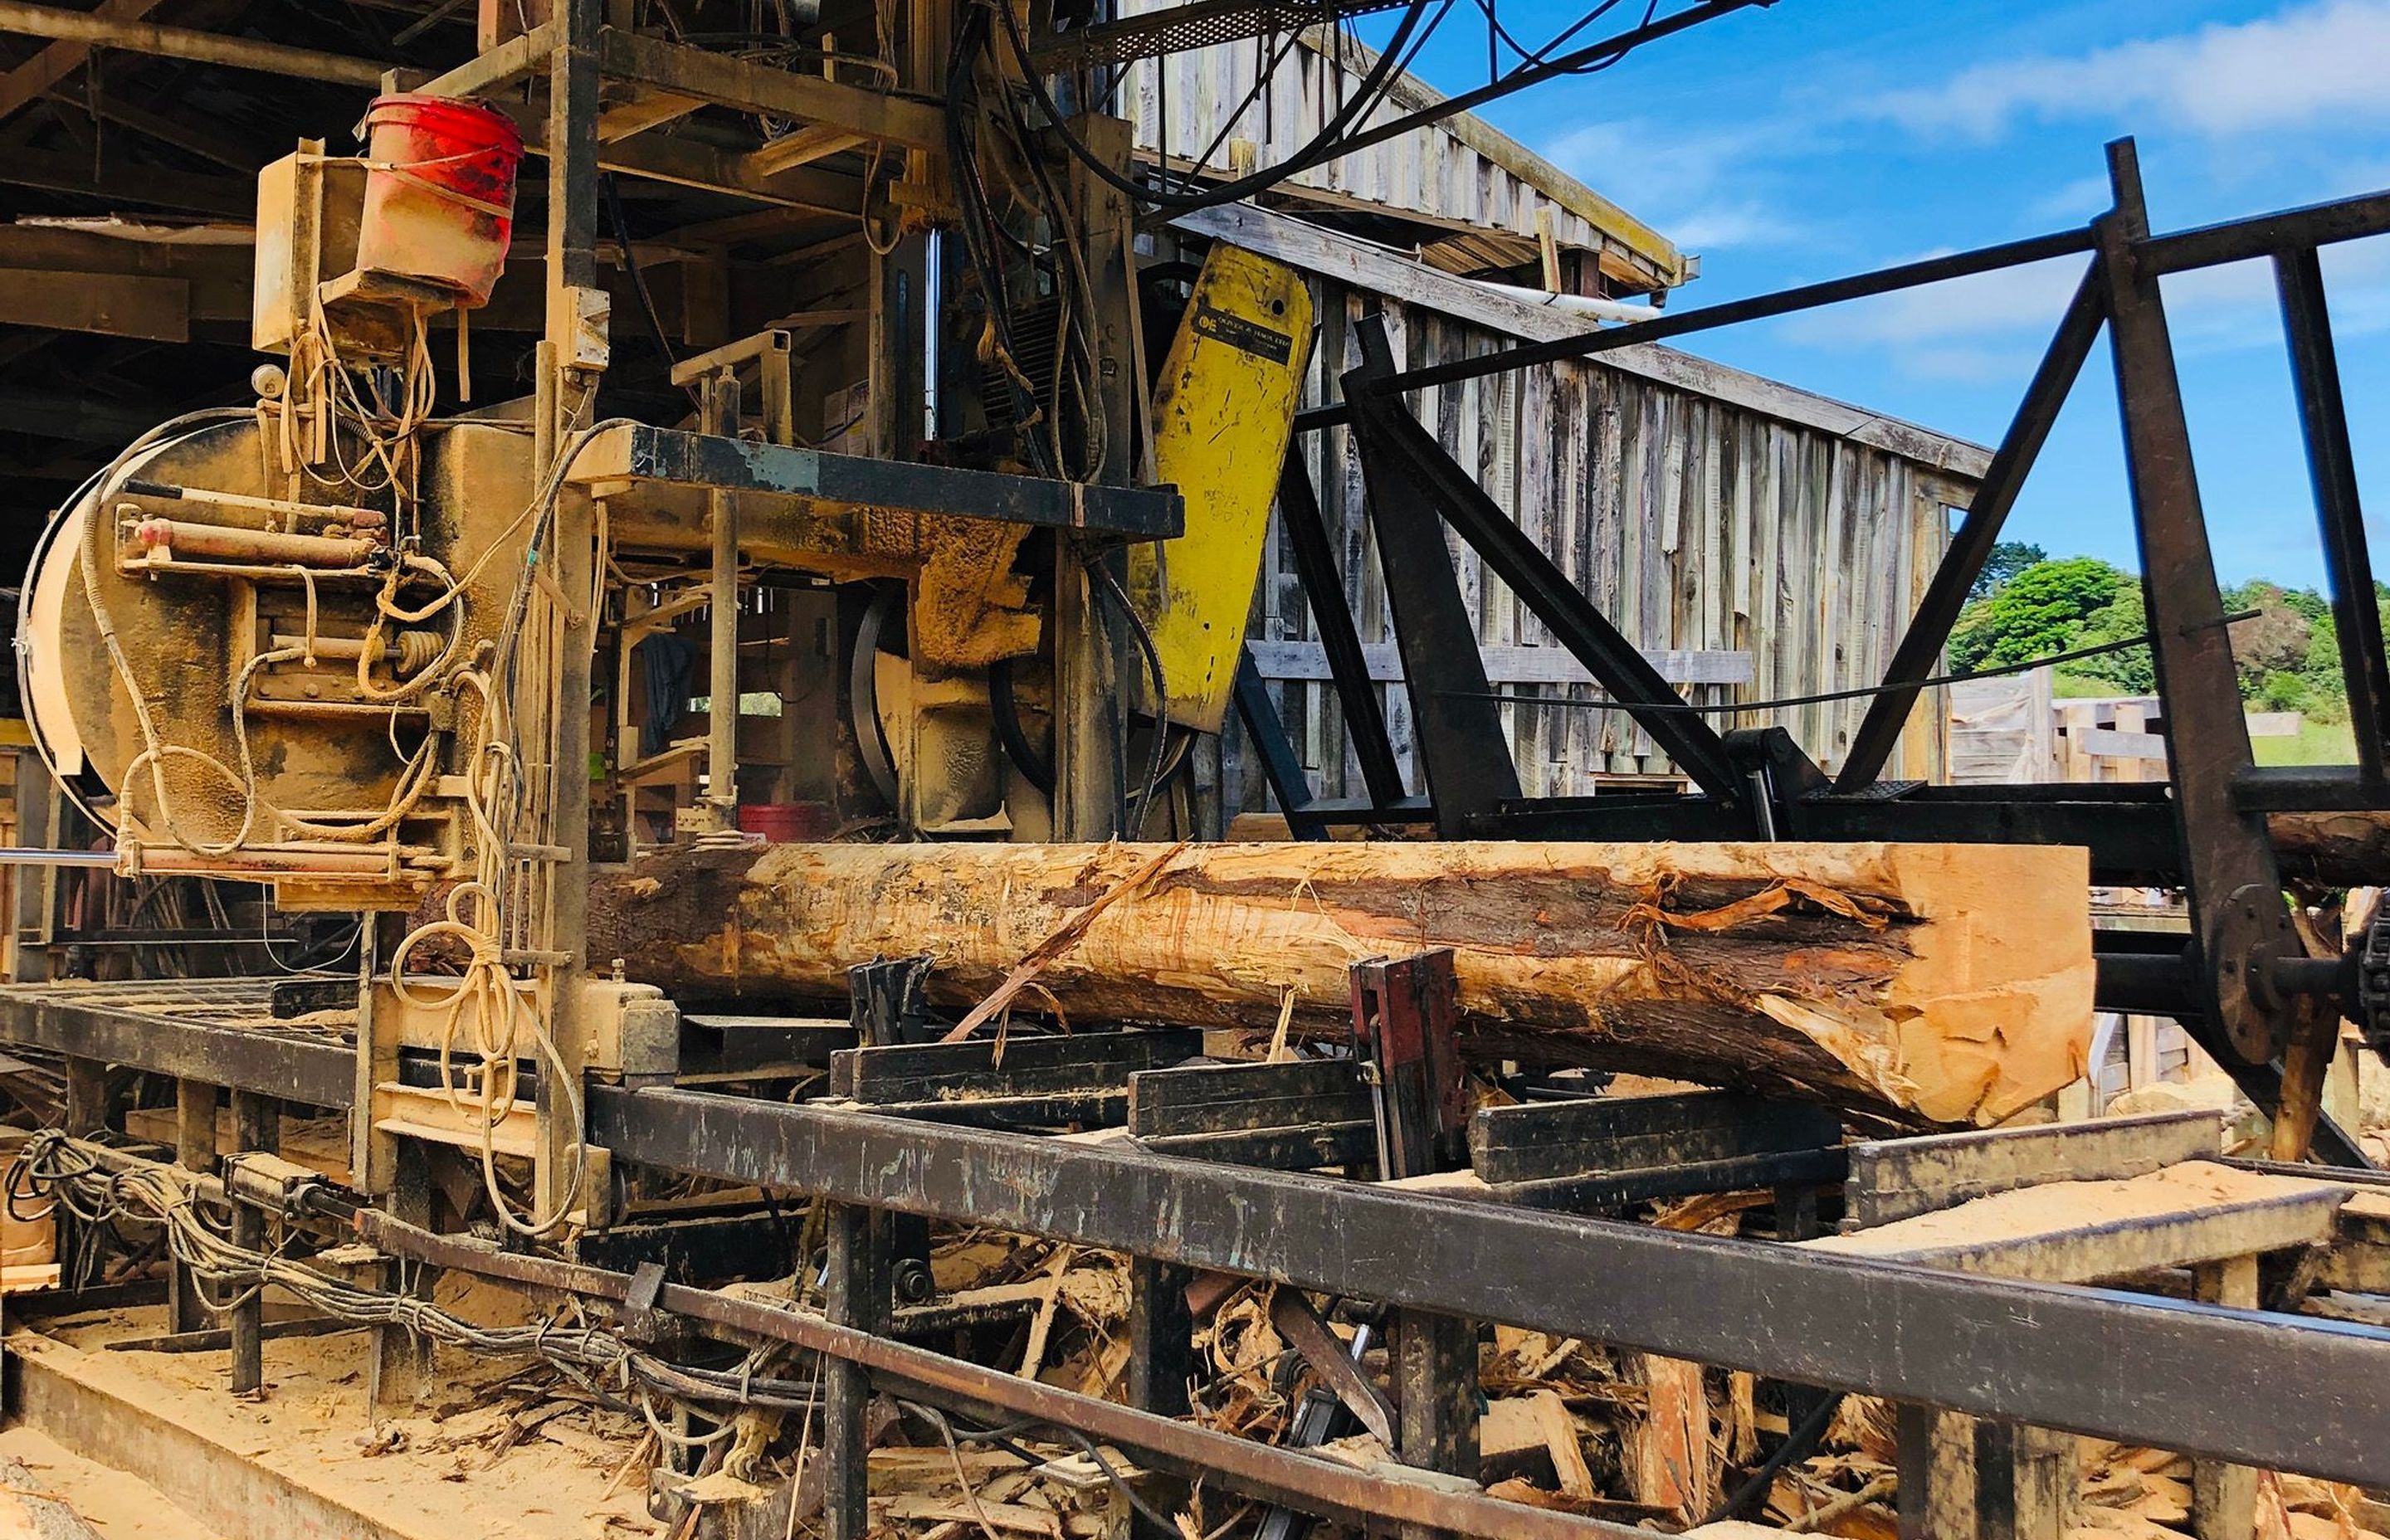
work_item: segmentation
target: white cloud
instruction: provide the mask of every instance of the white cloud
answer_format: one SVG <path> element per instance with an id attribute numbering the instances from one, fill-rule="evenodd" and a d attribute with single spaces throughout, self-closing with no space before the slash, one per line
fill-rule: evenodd
<path id="1" fill-rule="evenodd" d="M 2026 217 L 2038 221 L 2063 221 L 2085 222 L 2108 209 L 2112 202 L 2111 186 L 2106 175 L 2088 175 L 2064 184 L 2033 204 L 2026 212 Z"/>
<path id="2" fill-rule="evenodd" d="M 2062 259 L 1987 273 L 1895 292 L 1807 314 L 1784 324 L 1785 334 L 1799 340 L 1842 347 L 1975 343 L 2028 329 L 2052 329 L 2081 276 L 2082 259 Z M 1935 250 L 1908 260 L 1921 260 L 1948 253 Z"/>
<path id="3" fill-rule="evenodd" d="M 1890 120 L 1916 131 L 1992 139 L 2020 120 L 2130 119 L 2154 114 L 2169 122 L 2217 137 L 2330 123 L 2390 121 L 2390 92 L 2384 88 L 2384 67 L 2390 58 L 2390 0 L 2321 0 L 2242 23 L 2214 23 L 2185 34 L 2132 41 L 2073 57 L 2033 57 L 1985 63 L 1965 70 L 1935 88 L 1895 91 L 1861 106 L 1854 115 Z"/>
<path id="4" fill-rule="evenodd" d="M 1801 155 L 1812 143 L 1805 135 L 1786 134 L 1778 123 L 1757 122 L 1689 134 L 1679 126 L 1633 120 L 1585 123 L 1545 147 L 1545 158 L 1690 250 L 1783 244 L 1801 236 L 1800 225 L 1754 194 L 1754 173 L 1767 162 Z"/>

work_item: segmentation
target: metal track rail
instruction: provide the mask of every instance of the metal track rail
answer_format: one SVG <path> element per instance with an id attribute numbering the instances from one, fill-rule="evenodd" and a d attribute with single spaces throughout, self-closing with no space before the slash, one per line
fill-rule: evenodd
<path id="1" fill-rule="evenodd" d="M 2216 1307 L 2109 1290 L 1972 1277 L 1905 1265 L 1834 1259 L 1789 1248 L 1437 1198 L 1420 1192 L 1170 1158 L 1123 1145 L 1015 1136 L 697 1092 L 596 1088 L 590 1094 L 591 1137 L 620 1160 L 819 1194 L 838 1201 L 1051 1236 L 1184 1265 L 1230 1272 L 1960 1411 L 2369 1485 L 2390 1483 L 2390 1451 L 2377 1434 L 2390 1420 L 2390 1330 Z"/>

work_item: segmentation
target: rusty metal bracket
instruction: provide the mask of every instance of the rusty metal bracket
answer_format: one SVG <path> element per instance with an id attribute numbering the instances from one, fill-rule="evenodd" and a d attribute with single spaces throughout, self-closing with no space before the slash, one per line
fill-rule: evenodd
<path id="1" fill-rule="evenodd" d="M 1389 1180 L 1449 1169 L 1465 1161 L 1466 1076 L 1457 1044 L 1458 988 L 1452 950 L 1443 947 L 1399 959 L 1373 958 L 1353 965 L 1348 971 L 1356 1044 L 1374 1072 L 1369 1076 L 1379 1133 L 1380 1178 Z"/>

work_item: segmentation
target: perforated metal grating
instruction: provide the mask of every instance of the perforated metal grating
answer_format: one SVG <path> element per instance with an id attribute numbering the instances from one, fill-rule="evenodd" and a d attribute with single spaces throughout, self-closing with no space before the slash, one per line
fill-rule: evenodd
<path id="1" fill-rule="evenodd" d="M 1280 34 L 1397 7 L 1402 0 L 1201 0 L 1049 37 L 1033 47 L 1032 58 L 1042 71 L 1059 73 L 1102 67 L 1267 35 Z"/>

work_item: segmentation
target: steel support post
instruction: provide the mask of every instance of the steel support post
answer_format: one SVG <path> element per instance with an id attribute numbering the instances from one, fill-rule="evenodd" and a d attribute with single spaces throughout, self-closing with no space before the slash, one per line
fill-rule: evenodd
<path id="1" fill-rule="evenodd" d="M 585 498 L 569 491 L 559 498 L 550 556 L 562 610 L 547 719 L 547 842 L 567 852 L 565 859 L 546 863 L 546 916 L 537 944 L 550 950 L 544 999 L 557 1065 L 543 1067 L 536 1143 L 536 1207 L 541 1215 L 557 1216 L 571 1203 L 578 1174 L 584 1202 L 593 1215 L 602 1213 L 603 1162 L 591 1161 L 568 1088 L 586 1069 L 591 1047 L 582 988 L 588 882 L 589 717 L 598 616 L 587 608 L 595 559 Z M 602 323 L 584 313 L 587 296 L 600 291 L 597 260 L 598 55 L 603 0 L 556 0 L 557 44 L 548 60 L 548 154 L 546 373 L 540 382 L 556 416 L 543 426 L 550 456 L 565 453 L 565 425 L 576 419 L 603 364 Z"/>
<path id="2" fill-rule="evenodd" d="M 1554 642 L 1567 650 L 1703 789 L 1723 802 L 1741 802 L 1749 794 L 1718 734 L 1698 715 L 1685 711 L 1686 700 L 1546 554 L 1406 410 L 1379 396 L 1367 412 L 1370 453 L 1411 487 L 1421 489 L 1455 532 L 1548 629 Z"/>
<path id="3" fill-rule="evenodd" d="M 1394 1321 L 1394 1384 L 1397 1407 L 1397 1457 L 1404 1464 L 1446 1475 L 1476 1478 L 1479 1454 L 1477 1329 L 1473 1321 L 1419 1309 L 1397 1310 Z M 1434 1540 L 1440 1532 L 1425 1526 L 1404 1524 L 1394 1527 L 1398 1540 Z"/>
<path id="4" fill-rule="evenodd" d="M 1176 1418 L 1189 1410 L 1189 1382 L 1194 1370 L 1193 1323 L 1186 1291 L 1193 1271 L 1149 1258 L 1135 1257 L 1130 1264 L 1128 1396 L 1131 1405 L 1144 1410 Z"/>
<path id="5" fill-rule="evenodd" d="M 1291 448 L 1281 471 L 1279 492 L 1279 522 L 1325 655 L 1349 740 L 1372 803 L 1388 806 L 1407 795 L 1401 771 L 1391 743 L 1382 708 L 1370 676 L 1331 542 L 1309 476 L 1299 458 L 1300 445 Z"/>
<path id="6" fill-rule="evenodd" d="M 256 1394 L 263 1390 L 262 1358 L 263 1290 L 256 1288 L 230 1314 L 230 1388 L 235 1394 Z M 278 1152 L 279 1110 L 275 1099 L 252 1092 L 236 1091 L 231 1097 L 237 1151 L 273 1153 Z M 232 1207 L 230 1239 L 235 1246 L 255 1251 L 266 1249 L 268 1217 L 250 1204 L 236 1202 Z"/>
<path id="7" fill-rule="evenodd" d="M 867 1430 L 870 1380 L 866 1369 L 849 1359 L 824 1356 L 819 1377 L 824 1397 L 823 1504 L 829 1540 L 865 1540 L 870 1529 L 867 1497 Z M 827 1318 L 830 1323 L 882 1336 L 888 1330 L 891 1310 L 888 1215 L 883 1212 L 846 1203 L 831 1203 L 828 1211 Z"/>
<path id="8" fill-rule="evenodd" d="M 1897 1480 L 1896 1514 L 1899 1540 L 1968 1540 L 1974 1529 L 1974 1418 L 1904 1402 L 1895 1405 Z"/>
<path id="9" fill-rule="evenodd" d="M 1398 396 L 1379 395 L 1376 383 L 1392 374 L 1391 353 L 1381 322 L 1373 315 L 1360 327 L 1365 364 L 1342 379 L 1347 399 L 1357 404 L 1355 431 L 1364 473 L 1367 511 L 1376 535 L 1381 571 L 1415 721 L 1417 748 L 1441 836 L 1457 837 L 1462 821 L 1472 815 L 1491 814 L 1522 791 L 1513 759 L 1485 674 L 1473 623 L 1460 593 L 1441 518 L 1393 454 L 1388 426 L 1407 412 Z"/>
<path id="10" fill-rule="evenodd" d="M 64 1062 L 65 1081 L 64 1126 L 68 1133 L 84 1136 L 106 1129 L 110 1110 L 108 1069 L 106 1062 L 71 1054 Z"/>
<path id="11" fill-rule="evenodd" d="M 212 1174 L 216 1164 L 216 1087 L 188 1079 L 176 1080 L 176 1139 L 177 1163 L 186 1170 Z M 189 1269 L 178 1262 L 170 1262 L 168 1279 L 170 1328 L 177 1334 L 206 1329 L 211 1323 Z"/>
<path id="12" fill-rule="evenodd" d="M 2250 1467 L 2209 1459 L 2194 1461 L 2192 1509 L 2193 1528 L 2201 1540 L 2252 1540 L 2255 1528 L 2257 1470 Z M 2193 1269 L 2194 1292 L 2201 1303 L 2253 1310 L 2259 1304 L 2259 1274 L 2257 1258 L 2250 1256 L 2201 1264 Z"/>
<path id="13" fill-rule="evenodd" d="M 1986 1420 L 1975 1425 L 1975 1517 L 1977 1540 L 2057 1540 L 2064 1533 L 2066 1510 L 2078 1476 L 2075 1436 L 2031 1426 Z"/>
<path id="14" fill-rule="evenodd" d="M 2128 473 L 2148 600 L 2152 654 L 2161 698 L 2194 932 L 2201 949 L 2205 1046 L 2229 1063 L 2262 1064 L 2277 1055 L 2297 1013 L 2263 985 L 2262 974 L 2274 959 L 2304 955 L 2290 922 L 2263 815 L 2241 811 L 2234 786 L 2254 764 L 2242 697 L 2204 515 L 2173 350 L 2157 279 L 2140 267 L 2136 248 L 2150 233 L 2134 145 L 2125 138 L 2108 147 L 2114 207 L 2097 223 Z"/>
<path id="15" fill-rule="evenodd" d="M 369 1417 L 394 1411 L 417 1402 L 430 1385 L 433 1356 L 431 1343 L 397 1326 L 381 1325 L 372 1328 L 366 1387 Z M 433 1222 L 430 1149 L 419 1141 L 407 1140 L 397 1143 L 392 1186 L 382 1200 L 390 1215 L 403 1223 L 428 1230 Z M 385 1287 L 429 1297 L 432 1270 L 419 1265 L 411 1272 L 394 1259 L 380 1264 Z"/>
<path id="16" fill-rule="evenodd" d="M 2274 263 L 2319 527 L 2358 765 L 2366 779 L 2378 785 L 2384 780 L 2386 745 L 2390 745 L 2390 679 L 2335 347 L 2318 252 L 2310 248 L 2278 255 Z"/>
<path id="17" fill-rule="evenodd" d="M 1855 791 L 1875 781 L 1895 750 L 1925 678 L 1933 674 L 1951 632 L 2002 531 L 2006 520 L 2095 343 L 2105 317 L 2105 282 L 2095 262 L 2079 283 L 2015 414 L 1885 672 L 1886 692 L 1872 699 L 1834 783 L 1838 791 Z"/>

